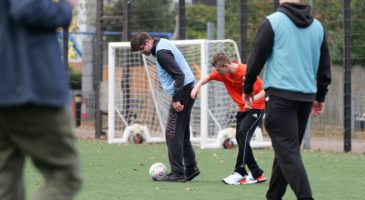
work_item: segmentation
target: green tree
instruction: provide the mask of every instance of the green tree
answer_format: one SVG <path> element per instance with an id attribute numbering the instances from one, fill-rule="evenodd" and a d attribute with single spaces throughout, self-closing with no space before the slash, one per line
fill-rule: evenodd
<path id="1" fill-rule="evenodd" d="M 264 0 L 258 1 L 248 0 L 248 13 L 244 13 L 248 16 L 247 33 L 248 46 L 246 47 L 250 50 L 254 39 L 258 30 L 266 15 L 270 14 L 274 11 L 273 2 L 272 0 Z M 226 22 L 226 29 L 225 34 L 226 38 L 230 38 L 234 40 L 240 45 L 240 23 L 241 25 L 240 16 L 240 6 L 241 0 L 231 0 L 226 2 L 226 14 L 225 18 Z"/>
<path id="2" fill-rule="evenodd" d="M 325 29 L 327 35 L 327 39 L 330 51 L 332 62 L 334 64 L 343 64 L 343 8 L 342 1 L 334 0 L 329 0 L 323 1 L 313 1 L 312 12 L 315 17 L 320 20 Z"/>
<path id="3" fill-rule="evenodd" d="M 193 5 L 186 7 L 186 17 L 187 15 L 186 24 L 187 38 L 192 39 L 207 38 L 207 22 L 210 21 L 216 23 L 217 21 L 217 10 L 215 6 L 209 6 L 202 4 L 193 4 Z M 272 0 L 259 1 L 254 1 L 250 0 L 248 3 L 248 47 L 246 48 L 250 48 L 256 33 L 266 14 L 273 12 L 273 5 Z M 238 45 L 239 44 L 240 38 L 240 0 L 230 0 L 226 1 L 225 10 L 225 38 L 234 39 Z"/>
<path id="4" fill-rule="evenodd" d="M 344 21 L 343 8 L 343 2 L 336 0 L 323 0 L 319 1 L 313 1 L 313 14 L 321 21 L 327 32 L 327 37 L 332 59 L 332 63 L 340 65 L 343 63 L 344 37 L 344 30 L 343 25 Z M 351 53 L 352 59 L 352 63 L 355 65 L 360 65 L 365 66 L 365 33 L 364 35 L 365 24 L 363 20 L 365 17 L 365 2 L 362 0 L 352 0 L 351 5 L 351 25 L 352 47 Z"/>
<path id="5" fill-rule="evenodd" d="M 175 27 L 175 17 L 177 13 L 177 8 L 173 8 L 170 0 L 138 0 L 131 1 L 130 10 L 129 30 L 132 32 L 136 31 L 159 32 L 173 32 Z M 325 28 L 331 53 L 332 62 L 335 64 L 343 64 L 343 2 L 338 0 L 304 0 L 305 3 L 310 3 L 312 7 L 312 12 L 314 16 L 320 20 Z M 196 39 L 207 38 L 207 22 L 217 23 L 216 7 L 202 4 L 193 4 L 186 7 L 186 37 L 189 39 Z M 365 66 L 365 34 L 363 34 L 365 27 L 363 20 L 365 17 L 365 1 L 361 0 L 352 0 L 352 45 L 352 59 L 354 64 Z M 258 1 L 252 0 L 248 0 L 248 39 L 248 50 L 250 51 L 253 41 L 258 30 L 266 15 L 274 12 L 273 0 L 262 0 Z M 229 38 L 235 40 L 239 45 L 240 37 L 240 4 L 241 0 L 227 0 L 225 11 L 225 38 Z M 119 0 L 115 3 L 105 7 L 105 13 L 109 15 L 122 15 L 123 7 L 123 0 Z M 110 28 L 115 31 L 122 31 L 122 26 Z"/>
<path id="6" fill-rule="evenodd" d="M 186 37 L 190 39 L 198 39 L 207 38 L 207 23 L 210 21 L 214 23 L 216 23 L 216 7 L 204 5 L 205 4 L 193 4 L 195 5 L 187 6 L 186 9 Z"/>
<path id="7" fill-rule="evenodd" d="M 129 32 L 137 32 L 141 31 L 146 32 L 174 32 L 175 22 L 174 17 L 176 14 L 172 6 L 172 0 L 136 0 L 134 1 L 130 1 L 129 16 Z M 119 0 L 114 3 L 105 6 L 105 14 L 111 16 L 122 16 L 123 14 L 124 0 Z M 109 27 L 109 30 L 118 31 L 123 31 L 122 25 L 117 27 Z"/>
<path id="8" fill-rule="evenodd" d="M 81 73 L 80 73 L 76 71 L 71 67 L 68 67 L 69 78 L 70 82 L 70 86 L 72 90 L 81 90 L 81 84 L 82 82 L 81 77 Z"/>
<path id="9" fill-rule="evenodd" d="M 352 60 L 353 64 L 364 66 L 365 66 L 365 33 L 364 35 L 365 25 L 364 21 L 365 17 L 365 2 L 362 0 L 353 0 L 352 3 L 351 10 L 352 8 L 352 13 L 351 17 L 352 25 L 351 32 L 352 30 Z"/>

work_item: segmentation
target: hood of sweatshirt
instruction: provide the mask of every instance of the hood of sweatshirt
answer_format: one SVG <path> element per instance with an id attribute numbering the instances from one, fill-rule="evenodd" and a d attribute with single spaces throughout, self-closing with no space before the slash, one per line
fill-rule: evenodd
<path id="1" fill-rule="evenodd" d="M 311 7 L 308 5 L 307 5 L 300 3 L 283 3 L 278 7 L 277 11 L 283 12 L 286 15 L 296 24 L 296 26 L 303 28 L 307 27 L 312 23 L 314 18 L 313 17 L 311 13 Z"/>

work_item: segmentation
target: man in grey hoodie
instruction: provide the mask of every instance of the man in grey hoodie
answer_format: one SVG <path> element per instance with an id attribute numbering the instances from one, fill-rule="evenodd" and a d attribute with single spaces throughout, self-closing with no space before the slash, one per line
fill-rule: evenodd
<path id="1" fill-rule="evenodd" d="M 280 5 L 276 12 L 266 17 L 257 34 L 248 64 L 249 68 L 246 74 L 244 88 L 246 105 L 251 103 L 253 83 L 265 64 L 264 85 L 266 96 L 266 110 L 265 125 L 271 138 L 275 154 L 269 190 L 266 195 L 267 200 L 278 200 L 283 198 L 288 183 L 299 200 L 313 200 L 311 189 L 305 168 L 300 153 L 300 147 L 310 113 L 316 116 L 324 111 L 325 96 L 331 81 L 330 62 L 330 57 L 324 29 L 320 22 L 311 15 L 311 8 L 307 5 L 300 3 L 300 0 L 280 0 Z"/>
<path id="2" fill-rule="evenodd" d="M 67 69 L 61 59 L 61 50 L 58 43 L 56 28 L 61 27 L 66 27 L 70 24 L 72 17 L 72 11 L 76 0 L 0 0 L 0 7 L 0 107 L 0 200 L 25 200 L 24 170 L 26 159 L 29 158 L 42 175 L 45 181 L 33 198 L 39 200 L 72 200 L 81 188 L 82 180 L 81 169 L 72 122 L 70 108 L 70 93 Z"/>

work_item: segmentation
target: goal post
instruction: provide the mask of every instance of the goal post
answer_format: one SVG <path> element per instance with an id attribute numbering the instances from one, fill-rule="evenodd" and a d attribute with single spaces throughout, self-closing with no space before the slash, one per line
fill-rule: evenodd
<path id="1" fill-rule="evenodd" d="M 157 76 L 156 59 L 152 56 L 146 56 L 131 50 L 129 42 L 114 42 L 109 43 L 108 68 L 108 143 L 127 143 L 130 138 L 138 134 L 148 143 L 165 141 L 164 134 L 168 116 L 168 112 L 171 102 L 171 97 L 164 92 Z M 226 133 L 225 130 L 236 126 L 236 118 L 237 106 L 230 97 L 226 91 L 224 84 L 214 81 L 202 87 L 193 107 L 190 121 L 191 141 L 203 148 L 221 148 Z M 191 69 L 197 81 L 206 76 L 214 70 L 210 63 L 210 61 L 215 54 L 219 52 L 223 52 L 239 62 L 241 62 L 238 49 L 236 43 L 232 40 L 201 40 L 176 40 L 172 41 L 183 54 Z M 254 135 L 259 134 L 258 140 L 254 139 L 250 143 L 257 147 L 271 146 L 271 143 L 263 141 L 261 130 Z"/>

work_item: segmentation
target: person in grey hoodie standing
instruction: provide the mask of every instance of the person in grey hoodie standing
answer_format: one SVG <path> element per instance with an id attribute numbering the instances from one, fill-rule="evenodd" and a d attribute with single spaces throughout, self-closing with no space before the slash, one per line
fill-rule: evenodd
<path id="1" fill-rule="evenodd" d="M 24 169 L 26 158 L 30 158 L 34 165 L 44 177 L 44 184 L 32 198 L 39 200 L 72 200 L 80 188 L 82 181 L 79 158 L 74 135 L 69 104 L 70 100 L 70 93 L 67 69 L 61 58 L 61 49 L 57 39 L 56 28 L 61 27 L 67 27 L 71 21 L 74 0 L 0 0 L 0 7 L 0 122 L 0 200 L 25 200 Z"/>
<path id="2" fill-rule="evenodd" d="M 312 16 L 310 6 L 300 3 L 300 0 L 280 0 L 280 5 L 276 12 L 267 16 L 256 35 L 248 65 L 248 70 L 246 74 L 244 88 L 245 100 L 247 104 L 252 103 L 252 88 L 257 76 L 265 64 L 264 85 L 266 96 L 266 110 L 265 125 L 271 138 L 275 153 L 269 189 L 265 197 L 269 200 L 280 200 L 284 196 L 288 183 L 299 200 L 312 200 L 313 196 L 305 168 L 300 153 L 300 147 L 310 113 L 316 116 L 324 111 L 325 103 L 325 96 L 328 90 L 328 86 L 331 82 L 330 57 L 324 29 L 320 22 Z"/>

